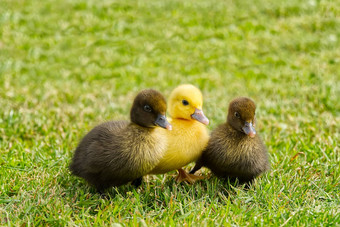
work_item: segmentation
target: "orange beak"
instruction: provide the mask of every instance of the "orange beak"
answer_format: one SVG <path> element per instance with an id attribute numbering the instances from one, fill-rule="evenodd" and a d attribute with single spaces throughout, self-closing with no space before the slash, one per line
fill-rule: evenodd
<path id="1" fill-rule="evenodd" d="M 251 122 L 245 122 L 245 124 L 242 128 L 242 130 L 245 131 L 243 132 L 249 136 L 249 137 L 254 138 L 256 134 L 256 131 Z"/>
<path id="2" fill-rule="evenodd" d="M 204 114 L 202 110 L 196 108 L 194 114 L 191 115 L 191 118 L 196 120 L 206 125 L 210 124 L 209 123 L 209 120 Z"/>
<path id="3" fill-rule="evenodd" d="M 156 121 L 153 123 L 159 126 L 168 130 L 172 130 L 172 126 L 167 120 L 165 115 L 159 114 L 157 117 Z"/>

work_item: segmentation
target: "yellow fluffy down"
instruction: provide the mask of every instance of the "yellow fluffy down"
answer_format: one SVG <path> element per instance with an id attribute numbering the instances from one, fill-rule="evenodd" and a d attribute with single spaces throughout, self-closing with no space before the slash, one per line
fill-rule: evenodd
<path id="1" fill-rule="evenodd" d="M 162 174 L 174 170 L 176 170 L 198 159 L 201 155 L 203 150 L 207 145 L 209 138 L 209 134 L 205 125 L 191 118 L 191 114 L 195 113 L 195 109 L 201 109 L 203 105 L 203 99 L 201 93 L 198 88 L 197 88 L 192 85 L 181 85 L 175 89 L 170 96 L 168 104 L 168 109 L 172 119 L 169 120 L 173 127 L 172 131 L 166 131 L 168 142 L 168 146 L 167 150 L 157 166 L 149 174 Z M 182 102 L 185 98 L 190 104 L 183 106 Z"/>
<path id="2" fill-rule="evenodd" d="M 173 131 L 167 131 L 168 141 L 168 149 L 163 157 L 159 163 L 151 172 L 151 174 L 162 174 L 174 170 L 176 170 L 198 159 L 203 151 L 207 144 L 209 139 L 209 135 L 207 130 L 205 126 L 197 121 L 191 120 L 174 119 L 169 122 L 173 125 Z"/>

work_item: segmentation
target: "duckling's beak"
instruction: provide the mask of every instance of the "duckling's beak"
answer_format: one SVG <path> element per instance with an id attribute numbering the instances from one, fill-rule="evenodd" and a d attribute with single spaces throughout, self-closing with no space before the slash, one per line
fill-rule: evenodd
<path id="1" fill-rule="evenodd" d="M 159 126 L 168 130 L 172 130 L 172 126 L 167 120 L 165 115 L 159 114 L 158 115 L 156 121 L 153 123 Z"/>
<path id="2" fill-rule="evenodd" d="M 194 114 L 191 115 L 191 119 L 192 118 L 206 125 L 210 124 L 209 123 L 209 120 L 204 114 L 202 110 L 196 108 Z"/>
<path id="3" fill-rule="evenodd" d="M 242 130 L 245 131 L 243 132 L 249 136 L 249 137 L 254 138 L 256 134 L 256 131 L 251 122 L 245 122 L 245 124 L 242 128 Z"/>

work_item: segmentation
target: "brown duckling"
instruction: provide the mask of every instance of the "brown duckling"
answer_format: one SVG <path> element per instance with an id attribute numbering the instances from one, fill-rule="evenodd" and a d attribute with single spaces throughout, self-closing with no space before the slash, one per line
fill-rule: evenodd
<path id="1" fill-rule="evenodd" d="M 208 167 L 217 177 L 228 178 L 233 181 L 237 179 L 242 183 L 250 182 L 256 177 L 270 168 L 267 150 L 261 139 L 257 134 L 255 130 L 255 111 L 256 107 L 254 102 L 250 99 L 245 97 L 235 98 L 230 104 L 228 113 L 227 122 L 219 126 L 212 132 L 211 137 L 206 148 L 203 152 L 201 158 L 197 161 L 195 166 L 190 173 L 193 174 L 203 166 Z"/>
<path id="2" fill-rule="evenodd" d="M 142 177 L 152 170 L 159 162 L 163 156 L 167 145 L 167 138 L 164 131 L 161 127 L 171 130 L 171 126 L 167 120 L 165 115 L 166 111 L 166 101 L 162 94 L 155 90 L 149 89 L 140 92 L 134 100 L 130 113 L 131 122 L 125 121 L 110 121 L 99 125 L 92 129 L 81 141 L 75 151 L 70 168 L 71 172 L 75 175 L 83 178 L 91 184 L 95 186 L 100 193 L 104 190 L 112 186 L 119 186 L 132 181 L 135 186 L 139 186 L 142 181 Z"/>

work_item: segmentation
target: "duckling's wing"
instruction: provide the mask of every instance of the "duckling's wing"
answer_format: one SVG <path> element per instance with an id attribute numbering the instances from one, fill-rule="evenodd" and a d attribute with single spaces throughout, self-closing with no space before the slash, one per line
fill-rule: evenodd
<path id="1" fill-rule="evenodd" d="M 93 171 L 97 172 L 102 170 L 102 169 L 107 167 L 107 165 L 112 158 L 116 158 L 116 155 L 114 153 L 122 149 L 121 144 L 122 139 L 125 130 L 130 123 L 127 121 L 110 121 L 102 124 L 96 127 L 93 131 L 93 136 L 91 139 L 87 148 L 88 152 L 88 171 Z"/>
<path id="2" fill-rule="evenodd" d="M 79 144 L 75 151 L 70 168 L 73 174 L 77 176 L 86 177 L 86 173 L 94 173 L 102 171 L 103 165 L 102 165 L 105 159 L 104 155 L 105 151 L 108 147 L 112 145 L 112 141 L 114 137 L 122 131 L 130 123 L 126 121 L 109 121 L 101 124 L 92 129 L 88 134 L 86 134 Z"/>

